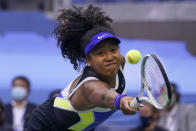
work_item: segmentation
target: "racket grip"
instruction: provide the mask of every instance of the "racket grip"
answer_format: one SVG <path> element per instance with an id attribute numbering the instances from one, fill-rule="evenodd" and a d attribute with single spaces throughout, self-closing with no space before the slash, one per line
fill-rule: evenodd
<path id="1" fill-rule="evenodd" d="M 140 105 L 139 101 L 138 103 L 138 98 L 136 98 L 138 97 L 134 98 L 132 102 L 130 103 L 130 107 L 134 108 L 138 108 Z"/>

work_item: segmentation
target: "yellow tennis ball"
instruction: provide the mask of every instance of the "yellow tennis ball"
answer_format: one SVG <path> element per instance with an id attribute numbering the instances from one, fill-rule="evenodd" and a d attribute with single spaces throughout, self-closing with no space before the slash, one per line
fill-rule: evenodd
<path id="1" fill-rule="evenodd" d="M 136 64 L 140 61 L 141 57 L 141 53 L 137 50 L 133 49 L 127 52 L 129 53 L 126 54 L 126 58 L 128 62 L 132 64 Z"/>

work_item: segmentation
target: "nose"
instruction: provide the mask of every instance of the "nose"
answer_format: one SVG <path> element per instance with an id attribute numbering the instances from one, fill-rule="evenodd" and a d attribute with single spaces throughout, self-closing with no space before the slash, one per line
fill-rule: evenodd
<path id="1" fill-rule="evenodd" d="M 105 60 L 109 62 L 113 61 L 114 57 L 112 53 L 111 52 L 107 52 L 105 55 Z"/>

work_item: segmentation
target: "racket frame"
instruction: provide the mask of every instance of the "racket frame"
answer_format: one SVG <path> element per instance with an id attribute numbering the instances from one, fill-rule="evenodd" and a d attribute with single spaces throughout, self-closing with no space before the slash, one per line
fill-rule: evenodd
<path id="1" fill-rule="evenodd" d="M 139 107 L 141 103 L 146 102 L 150 103 L 151 104 L 157 108 L 158 109 L 163 109 L 169 106 L 171 102 L 171 98 L 172 96 L 170 83 L 165 71 L 161 63 L 157 57 L 153 54 L 149 54 L 145 55 L 142 61 L 141 68 L 141 86 L 140 91 L 138 95 L 133 101 L 130 105 L 132 108 L 137 108 Z M 168 98 L 167 104 L 164 106 L 162 106 L 158 103 L 156 101 L 151 93 L 151 87 L 149 87 L 146 81 L 145 76 L 145 64 L 147 60 L 150 56 L 151 57 L 154 59 L 158 66 L 164 78 L 165 83 L 167 88 Z M 144 92 L 144 88 L 145 89 L 148 96 L 148 97 L 143 96 Z"/>

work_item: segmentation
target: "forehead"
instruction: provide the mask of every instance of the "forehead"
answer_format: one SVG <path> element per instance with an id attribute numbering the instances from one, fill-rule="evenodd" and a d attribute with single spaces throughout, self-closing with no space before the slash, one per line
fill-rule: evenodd
<path id="1" fill-rule="evenodd" d="M 13 85 L 16 86 L 28 86 L 28 84 L 25 80 L 21 79 L 16 79 L 13 81 Z"/>

